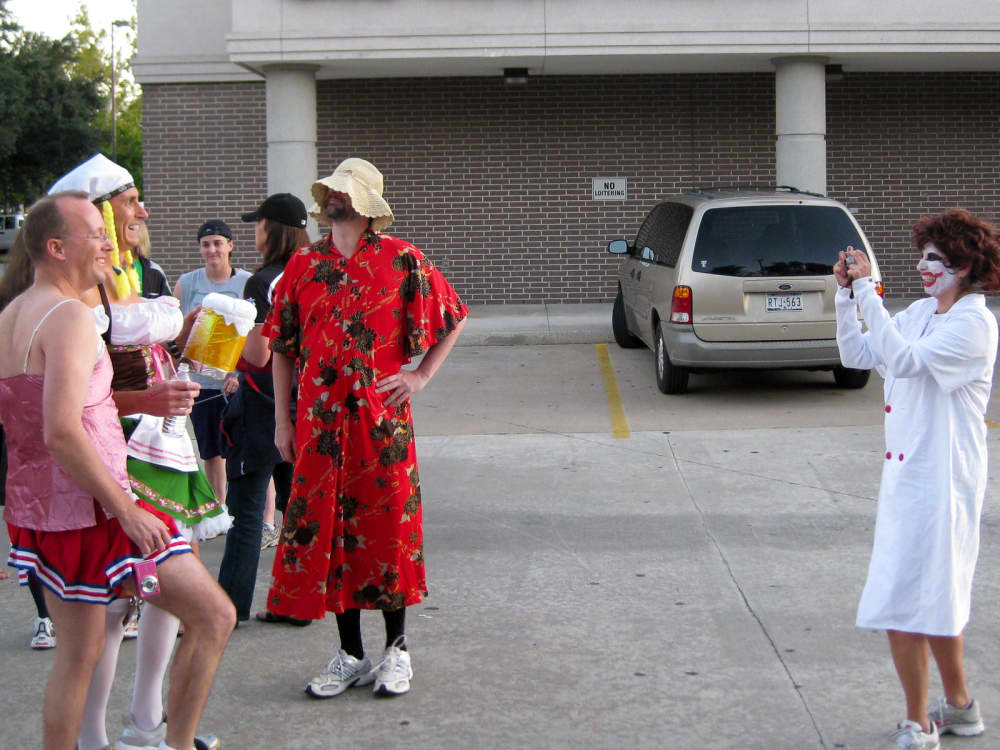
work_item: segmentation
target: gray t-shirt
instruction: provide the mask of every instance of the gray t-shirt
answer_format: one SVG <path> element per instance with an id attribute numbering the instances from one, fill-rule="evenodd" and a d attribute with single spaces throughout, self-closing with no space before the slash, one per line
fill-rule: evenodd
<path id="1" fill-rule="evenodd" d="M 201 304 L 205 296 L 210 293 L 217 293 L 238 299 L 242 299 L 245 285 L 251 275 L 248 271 L 236 268 L 230 278 L 220 283 L 214 282 L 208 278 L 205 268 L 202 267 L 181 275 L 178 281 L 181 288 L 181 310 L 185 315 L 193 309 Z M 199 383 L 204 390 L 219 390 L 221 386 L 221 381 L 191 373 L 192 381 Z"/>

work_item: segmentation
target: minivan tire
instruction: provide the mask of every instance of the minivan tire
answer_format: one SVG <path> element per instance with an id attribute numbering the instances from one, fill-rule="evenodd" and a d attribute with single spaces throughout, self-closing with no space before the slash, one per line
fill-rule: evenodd
<path id="1" fill-rule="evenodd" d="M 660 391 L 665 394 L 680 394 L 686 391 L 688 384 L 690 372 L 688 368 L 675 366 L 671 363 L 664 338 L 661 326 L 658 322 L 656 329 L 654 360 L 657 385 Z"/>
<path id="2" fill-rule="evenodd" d="M 622 348 L 637 348 L 643 345 L 643 342 L 636 336 L 632 334 L 628 327 L 624 307 L 623 294 L 619 287 L 613 308 L 612 317 L 612 325 L 613 333 L 616 343 Z"/>
<path id="3" fill-rule="evenodd" d="M 858 389 L 862 388 L 868 383 L 870 375 L 870 370 L 864 369 L 855 369 L 842 366 L 836 366 L 833 370 L 833 375 L 836 383 L 840 388 Z"/>

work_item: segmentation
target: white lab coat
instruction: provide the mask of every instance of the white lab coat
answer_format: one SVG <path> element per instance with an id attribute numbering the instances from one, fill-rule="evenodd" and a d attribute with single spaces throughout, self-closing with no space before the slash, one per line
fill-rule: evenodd
<path id="1" fill-rule="evenodd" d="M 876 368 L 885 380 L 885 458 L 880 489 L 872 558 L 857 614 L 857 627 L 946 636 L 959 636 L 969 619 L 972 582 L 979 549 L 979 527 L 987 476 L 986 413 L 998 343 L 997 322 L 981 294 L 969 294 L 959 299 L 946 314 L 936 315 L 937 300 L 930 297 L 917 301 L 891 319 L 869 278 L 854 283 L 855 300 L 845 288 L 837 293 L 838 343 L 844 366 L 862 369 Z M 869 329 L 863 334 L 856 314 L 859 306 Z"/>

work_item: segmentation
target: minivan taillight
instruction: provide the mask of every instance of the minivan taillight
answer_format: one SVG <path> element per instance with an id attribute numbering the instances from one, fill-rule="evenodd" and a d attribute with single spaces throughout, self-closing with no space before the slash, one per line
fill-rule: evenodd
<path id="1" fill-rule="evenodd" d="M 675 286 L 673 294 L 670 318 L 670 323 L 683 324 L 690 324 L 692 317 L 692 291 L 690 287 L 686 286 Z"/>

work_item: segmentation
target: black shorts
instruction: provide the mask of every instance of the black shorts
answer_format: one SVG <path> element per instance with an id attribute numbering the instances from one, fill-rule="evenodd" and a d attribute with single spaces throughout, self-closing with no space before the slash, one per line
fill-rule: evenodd
<path id="1" fill-rule="evenodd" d="M 221 390 L 214 389 L 208 390 L 203 387 L 196 399 L 190 416 L 198 445 L 200 457 L 206 460 L 222 455 L 222 436 L 220 426 L 220 421 L 226 401 L 221 395 Z"/>

